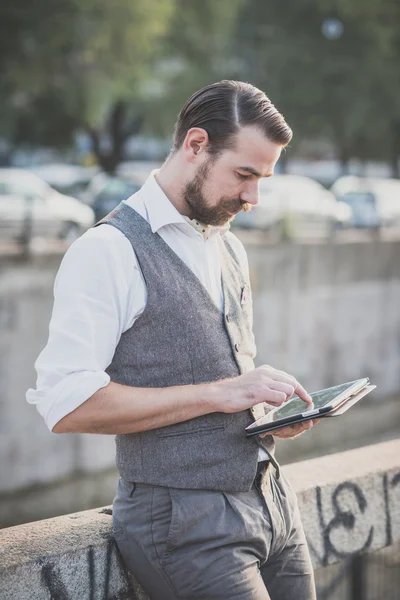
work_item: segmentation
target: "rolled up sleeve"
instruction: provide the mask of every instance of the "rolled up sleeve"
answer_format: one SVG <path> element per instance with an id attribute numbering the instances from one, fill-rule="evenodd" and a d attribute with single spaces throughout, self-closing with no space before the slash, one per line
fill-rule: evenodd
<path id="1" fill-rule="evenodd" d="M 128 300 L 129 286 L 132 282 L 130 276 L 134 263 L 132 259 L 133 252 L 129 242 L 120 232 L 109 226 L 103 225 L 87 232 L 69 248 L 62 261 L 54 285 L 54 304 L 50 322 L 48 342 L 36 361 L 37 382 L 36 389 L 29 389 L 26 394 L 27 402 L 36 406 L 50 430 L 65 416 L 77 408 L 98 390 L 108 385 L 110 378 L 106 371 L 111 362 L 121 335 L 127 326 Z M 97 233 L 101 228 L 113 229 L 113 233 Z M 121 248 L 124 252 L 121 258 Z"/>

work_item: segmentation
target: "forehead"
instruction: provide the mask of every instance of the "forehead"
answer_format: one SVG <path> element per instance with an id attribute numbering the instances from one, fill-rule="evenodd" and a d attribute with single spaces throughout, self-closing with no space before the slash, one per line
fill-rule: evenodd
<path id="1" fill-rule="evenodd" d="M 271 141 L 266 138 L 262 130 L 257 127 L 250 126 L 241 128 L 236 136 L 235 142 L 235 146 L 231 149 L 224 152 L 221 159 L 233 167 L 250 166 L 263 176 L 270 174 L 282 151 L 282 146 Z"/>

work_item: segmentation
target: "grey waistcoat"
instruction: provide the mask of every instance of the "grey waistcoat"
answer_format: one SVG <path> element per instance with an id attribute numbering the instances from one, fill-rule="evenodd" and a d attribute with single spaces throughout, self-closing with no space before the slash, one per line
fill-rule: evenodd
<path id="1" fill-rule="evenodd" d="M 237 376 L 254 368 L 255 345 L 252 329 L 252 307 L 246 266 L 242 264 L 237 248 L 240 243 L 233 234 L 227 233 L 219 239 L 222 261 L 222 276 L 224 299 L 224 313 L 220 312 L 207 291 L 191 270 L 137 212 L 126 204 L 122 203 L 96 226 L 106 223 L 119 229 L 131 243 L 141 269 L 147 288 L 147 301 L 144 311 L 129 330 L 123 333 L 107 371 L 112 381 L 134 387 L 163 387 L 188 385 L 214 381 Z M 271 453 L 274 443 L 271 435 L 263 439 L 246 438 L 244 428 L 258 416 L 257 408 L 232 414 L 214 413 L 201 416 L 179 423 L 140 433 L 116 435 L 117 454 L 116 461 L 122 477 L 127 480 L 163 486 L 197 489 L 212 489 L 226 491 L 245 491 L 250 489 L 256 473 L 259 447 L 263 446 Z"/>

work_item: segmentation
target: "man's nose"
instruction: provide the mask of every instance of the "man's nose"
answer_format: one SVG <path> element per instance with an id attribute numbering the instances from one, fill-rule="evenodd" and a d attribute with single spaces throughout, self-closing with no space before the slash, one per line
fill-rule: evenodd
<path id="1" fill-rule="evenodd" d="M 255 206 L 259 201 L 259 185 L 258 181 L 256 182 L 248 182 L 246 188 L 242 191 L 241 196 L 241 200 Z"/>

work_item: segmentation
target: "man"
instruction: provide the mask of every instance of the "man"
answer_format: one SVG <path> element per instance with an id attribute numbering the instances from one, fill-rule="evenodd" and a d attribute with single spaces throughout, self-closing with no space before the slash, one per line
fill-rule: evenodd
<path id="1" fill-rule="evenodd" d="M 312 400 L 293 376 L 265 365 L 255 369 L 251 295 L 246 254 L 239 240 L 227 230 L 236 213 L 257 204 L 259 179 L 272 176 L 282 150 L 293 136 L 284 119 L 261 90 L 242 82 L 222 81 L 196 92 L 183 107 L 176 124 L 172 152 L 160 170 L 152 174 L 140 190 L 80 238 L 66 253 L 55 282 L 55 301 L 48 344 L 37 360 L 38 388 L 27 392 L 27 401 L 35 403 L 54 433 L 77 432 L 116 434 L 117 464 L 121 475 L 114 504 L 113 525 L 115 538 L 126 565 L 153 599 L 311 600 L 315 595 L 312 568 L 294 494 L 274 458 L 273 436 L 246 438 L 243 429 L 264 411 L 263 403 L 278 406 L 296 392 L 307 404 Z M 278 437 L 293 437 L 312 426 L 311 422 L 282 430 Z"/>

